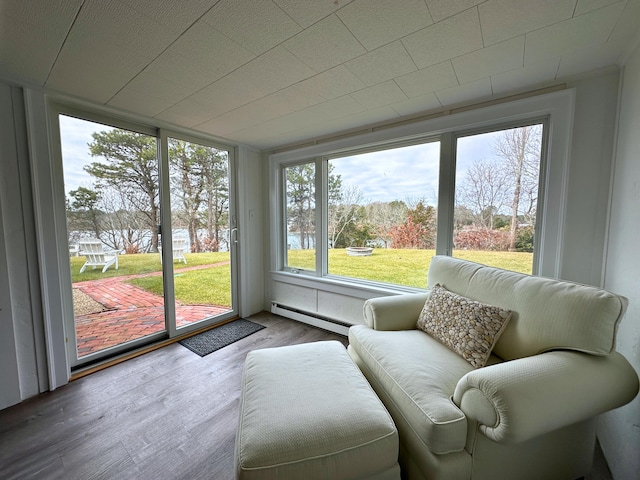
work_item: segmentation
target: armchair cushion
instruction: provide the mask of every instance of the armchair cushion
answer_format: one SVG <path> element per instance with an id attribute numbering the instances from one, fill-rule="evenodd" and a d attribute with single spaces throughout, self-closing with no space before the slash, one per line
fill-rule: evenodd
<path id="1" fill-rule="evenodd" d="M 453 402 L 450 396 L 459 380 L 473 368 L 465 360 L 434 339 L 417 329 L 402 331 L 377 331 L 363 325 L 350 327 L 349 334 L 350 346 L 363 361 L 376 381 L 378 387 L 384 390 L 383 397 L 392 399 L 393 405 L 386 405 L 392 414 L 401 415 L 428 450 L 440 454 L 464 450 L 467 433 L 467 418 Z"/>
<path id="2" fill-rule="evenodd" d="M 485 366 L 495 344 L 511 316 L 511 311 L 472 300 L 447 290 L 438 283 L 432 289 L 418 318 L 417 327 L 425 332 L 461 356 L 475 368 L 479 368 Z"/>

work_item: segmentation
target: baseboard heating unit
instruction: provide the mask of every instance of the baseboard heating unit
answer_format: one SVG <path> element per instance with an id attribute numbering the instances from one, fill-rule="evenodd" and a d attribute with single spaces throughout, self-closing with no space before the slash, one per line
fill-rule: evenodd
<path id="1" fill-rule="evenodd" d="M 271 303 L 271 313 L 272 313 L 304 323 L 316 327 L 342 335 L 347 336 L 350 325 L 341 321 L 320 316 L 312 313 L 306 312 L 274 302 Z"/>

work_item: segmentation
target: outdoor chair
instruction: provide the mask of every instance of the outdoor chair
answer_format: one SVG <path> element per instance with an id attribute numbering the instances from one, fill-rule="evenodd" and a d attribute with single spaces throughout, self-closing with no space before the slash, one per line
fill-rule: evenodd
<path id="1" fill-rule="evenodd" d="M 79 255 L 87 258 L 79 273 L 83 273 L 88 266 L 92 266 L 94 269 L 98 266 L 103 266 L 102 273 L 106 272 L 110 265 L 115 265 L 116 271 L 118 268 L 118 251 L 114 250 L 103 250 L 102 242 L 97 239 L 84 239 L 79 242 Z"/>
<path id="2" fill-rule="evenodd" d="M 187 240 L 182 237 L 172 237 L 172 243 L 173 261 L 183 262 L 187 265 L 187 261 L 185 257 L 185 253 L 187 248 Z M 159 247 L 160 255 L 160 259 L 162 263 L 162 247 Z"/>

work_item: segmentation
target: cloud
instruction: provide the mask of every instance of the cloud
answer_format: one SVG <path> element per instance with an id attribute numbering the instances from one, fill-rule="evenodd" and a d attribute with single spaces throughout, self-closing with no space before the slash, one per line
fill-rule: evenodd
<path id="1" fill-rule="evenodd" d="M 403 200 L 425 198 L 430 204 L 435 204 L 437 198 L 439 169 L 439 142 L 421 144 L 337 158 L 330 161 L 334 167 L 333 173 L 341 175 L 344 186 L 356 186 L 362 194 L 364 202 Z"/>
<path id="2" fill-rule="evenodd" d="M 88 144 L 93 140 L 92 133 L 100 131 L 108 131 L 113 129 L 112 127 L 60 114 L 59 119 L 64 178 L 65 192 L 75 190 L 81 186 L 88 188 L 92 187 L 93 182 L 89 174 L 84 171 L 83 167 L 96 160 L 91 156 Z"/>

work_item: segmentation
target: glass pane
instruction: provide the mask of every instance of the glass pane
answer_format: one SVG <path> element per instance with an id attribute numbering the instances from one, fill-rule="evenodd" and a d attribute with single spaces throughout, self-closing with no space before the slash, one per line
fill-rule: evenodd
<path id="1" fill-rule="evenodd" d="M 297 269 L 316 270 L 315 231 L 315 217 L 316 213 L 315 198 L 315 186 L 316 172 L 314 163 L 308 163 L 300 165 L 288 166 L 284 168 L 285 181 L 286 227 L 287 254 L 284 266 Z"/>
<path id="2" fill-rule="evenodd" d="M 367 280 L 422 288 L 426 287 L 426 274 L 430 259 L 435 253 L 440 142 L 431 142 L 329 160 L 328 241 L 329 246 L 328 265 L 329 274 Z"/>
<path id="3" fill-rule="evenodd" d="M 176 323 L 178 328 L 232 311 L 229 223 L 229 156 L 227 151 L 208 146 L 171 138 L 168 143 L 172 228 L 172 256 L 174 267 L 174 285 L 176 304 Z"/>
<path id="4" fill-rule="evenodd" d="M 459 138 L 457 144 L 456 187 L 454 225 L 454 256 L 510 270 L 531 274 L 533 269 L 533 257 L 542 143 L 543 124 L 502 130 Z"/>
<path id="5" fill-rule="evenodd" d="M 83 357 L 157 333 L 165 331 L 165 322 L 161 264 L 158 252 L 159 192 L 156 138 L 130 131 L 61 115 L 59 115 L 66 200 L 66 210 L 78 359 Z M 153 289 L 143 284 L 151 279 L 154 284 Z"/>

